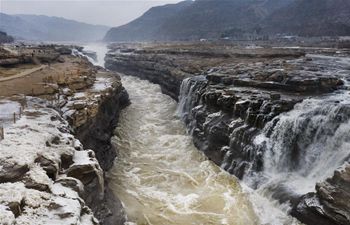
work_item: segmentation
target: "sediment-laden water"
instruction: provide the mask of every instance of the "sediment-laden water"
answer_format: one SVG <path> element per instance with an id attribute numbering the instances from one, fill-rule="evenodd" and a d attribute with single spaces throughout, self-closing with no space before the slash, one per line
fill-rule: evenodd
<path id="1" fill-rule="evenodd" d="M 115 132 L 113 142 L 119 150 L 119 156 L 110 174 L 110 186 L 115 193 L 123 202 L 130 222 L 138 224 L 216 224 L 247 225 L 260 223 L 246 195 L 242 190 L 238 182 L 233 176 L 222 170 L 204 157 L 204 155 L 195 148 L 190 137 L 186 132 L 184 125 L 175 115 L 177 103 L 169 97 L 161 93 L 160 86 L 132 77 L 123 77 L 123 84 L 129 92 L 132 104 L 121 113 L 119 125 Z"/>

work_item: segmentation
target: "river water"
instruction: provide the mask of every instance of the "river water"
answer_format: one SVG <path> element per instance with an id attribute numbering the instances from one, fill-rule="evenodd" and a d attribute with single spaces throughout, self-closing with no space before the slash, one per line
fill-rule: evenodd
<path id="1" fill-rule="evenodd" d="M 237 180 L 205 158 L 203 154 L 194 147 L 190 136 L 186 134 L 186 130 L 183 124 L 175 115 L 177 104 L 173 99 L 161 93 L 160 86 L 132 77 L 123 77 L 123 83 L 130 95 L 132 104 L 121 113 L 119 125 L 115 132 L 113 142 L 119 150 L 119 156 L 110 174 L 110 185 L 112 189 L 123 202 L 130 221 L 139 224 L 234 224 L 258 224 L 258 220 L 247 197 L 243 192 Z"/>
<path id="2" fill-rule="evenodd" d="M 127 76 L 122 76 L 123 85 L 129 93 L 132 104 L 121 112 L 119 123 L 112 141 L 119 151 L 119 155 L 114 166 L 108 174 L 110 187 L 123 203 L 128 219 L 128 224 L 147 225 L 169 225 L 173 224 L 184 225 L 218 225 L 222 224 L 237 225 L 251 225 L 258 224 L 285 225 L 296 224 L 295 220 L 286 215 L 282 207 L 278 203 L 262 197 L 255 191 L 241 185 L 237 179 L 207 159 L 193 144 L 192 139 L 186 132 L 186 128 L 176 113 L 177 103 L 168 96 L 162 94 L 159 86 L 138 78 Z M 88 48 L 97 52 L 98 59 L 102 60 L 107 51 L 107 47 L 95 45 Z M 101 61 L 96 64 L 104 65 Z"/>

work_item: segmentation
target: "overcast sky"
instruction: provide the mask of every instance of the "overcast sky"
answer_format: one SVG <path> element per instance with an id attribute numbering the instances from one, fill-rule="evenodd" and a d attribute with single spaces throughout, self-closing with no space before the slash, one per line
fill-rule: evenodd
<path id="1" fill-rule="evenodd" d="M 9 14 L 31 14 L 55 16 L 62 17 L 93 24 L 98 24 L 112 26 L 118 26 L 126 23 L 140 16 L 151 7 L 166 4 L 179 2 L 181 0 L 105 0 L 101 1 L 95 0 L 71 0 L 67 1 L 49 0 L 0 0 L 0 11 Z"/>

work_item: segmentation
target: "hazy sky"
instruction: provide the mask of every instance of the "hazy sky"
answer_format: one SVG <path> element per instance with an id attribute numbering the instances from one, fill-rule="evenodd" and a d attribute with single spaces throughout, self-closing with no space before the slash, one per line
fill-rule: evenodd
<path id="1" fill-rule="evenodd" d="M 42 15 L 57 16 L 93 24 L 99 24 L 111 26 L 118 26 L 126 23 L 138 17 L 150 8 L 154 6 L 178 2 L 181 0 L 105 0 L 101 1 L 95 0 L 65 0 L 61 1 L 55 0 L 0 0 L 0 12 L 11 14 L 33 14 Z"/>

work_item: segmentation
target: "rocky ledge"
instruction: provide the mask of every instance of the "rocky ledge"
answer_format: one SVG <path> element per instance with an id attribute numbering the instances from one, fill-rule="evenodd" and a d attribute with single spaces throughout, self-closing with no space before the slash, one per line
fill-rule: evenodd
<path id="1" fill-rule="evenodd" d="M 350 164 L 346 164 L 340 169 L 335 171 L 334 175 L 323 182 L 316 184 L 316 193 L 309 193 L 301 197 L 300 201 L 293 207 L 292 214 L 293 215 L 302 221 L 307 224 L 332 225 L 336 224 L 343 225 L 350 224 L 350 201 L 349 203 L 350 195 Z"/>
<path id="2" fill-rule="evenodd" d="M 82 145 L 86 148 L 93 149 L 96 158 L 103 171 L 107 171 L 112 167 L 114 160 L 117 155 L 117 151 L 111 143 L 111 139 L 119 117 L 120 110 L 129 104 L 128 94 L 122 85 L 119 75 L 99 69 L 96 71 L 94 84 L 87 89 L 79 90 L 71 89 L 67 86 L 61 90 L 62 94 L 55 105 L 59 110 L 64 118 L 68 121 L 72 128 L 77 139 L 81 141 Z M 95 215 L 102 224 L 123 224 L 125 218 L 121 202 L 115 197 L 106 184 L 104 195 L 102 199 L 96 194 L 96 187 L 89 183 L 85 188 L 86 196 L 85 200 L 87 205 L 91 208 Z"/>
<path id="3" fill-rule="evenodd" d="M 0 219 L 3 224 L 98 224 L 98 220 L 94 217 L 93 213 L 84 200 L 86 196 L 85 187 L 90 184 L 96 188 L 96 194 L 100 199 L 104 194 L 103 172 L 96 159 L 93 151 L 83 149 L 82 144 L 70 132 L 70 126 L 55 110 L 47 108 L 44 102 L 38 99 L 27 99 L 28 108 L 23 113 L 22 118 L 13 125 L 5 128 L 5 139 L 0 142 L 1 149 L 0 194 Z"/>
<path id="4" fill-rule="evenodd" d="M 0 221 L 5 224 L 123 224 L 125 220 L 124 212 L 121 203 L 108 188 L 103 172 L 110 168 L 117 153 L 110 143 L 111 136 L 118 119 L 119 111 L 129 103 L 128 95 L 123 87 L 118 74 L 106 71 L 101 68 L 95 67 L 83 57 L 69 55 L 70 48 L 62 47 L 56 51 L 63 60 L 57 61 L 51 61 L 51 67 L 43 69 L 32 74 L 0 84 L 6 86 L 10 82 L 21 83 L 22 79 L 29 85 L 35 85 L 35 92 L 27 93 L 25 89 L 18 89 L 15 93 L 31 94 L 36 97 L 9 97 L 3 110 L 10 109 L 9 105 L 20 103 L 26 105 L 21 117 L 15 124 L 5 123 L 5 139 L 0 141 L 0 209 Z M 59 70 L 62 66 L 68 70 L 64 74 Z M 59 53 L 63 49 L 65 53 Z"/>
<path id="5" fill-rule="evenodd" d="M 347 56 L 349 52 L 336 50 L 314 49 L 238 48 L 234 46 L 205 44 L 193 45 L 180 44 L 158 45 L 115 45 L 110 46 L 111 50 L 106 59 L 106 68 L 149 80 L 160 85 L 164 93 L 179 101 L 179 112 L 187 125 L 196 146 L 201 150 L 212 160 L 224 169 L 242 179 L 250 174 L 259 173 L 264 170 L 264 155 L 267 150 L 263 145 L 255 143 L 258 135 L 265 132 L 269 137 L 278 121 L 279 116 L 294 109 L 297 104 L 311 98 L 324 95 L 345 88 L 343 79 L 348 73 L 349 67 L 339 62 L 341 68 L 337 67 L 335 56 Z M 316 192 L 300 196 L 283 191 L 273 196 L 281 202 L 289 201 L 294 207 L 290 213 L 306 224 L 350 224 L 349 210 L 349 204 L 341 199 L 349 199 L 350 191 L 347 187 L 348 183 L 349 171 L 348 167 L 341 171 L 336 171 L 335 176 L 322 183 L 316 185 Z M 291 148 L 291 171 L 299 165 L 300 151 L 297 141 L 290 144 Z M 251 186 L 256 188 L 261 184 L 252 182 Z"/>

